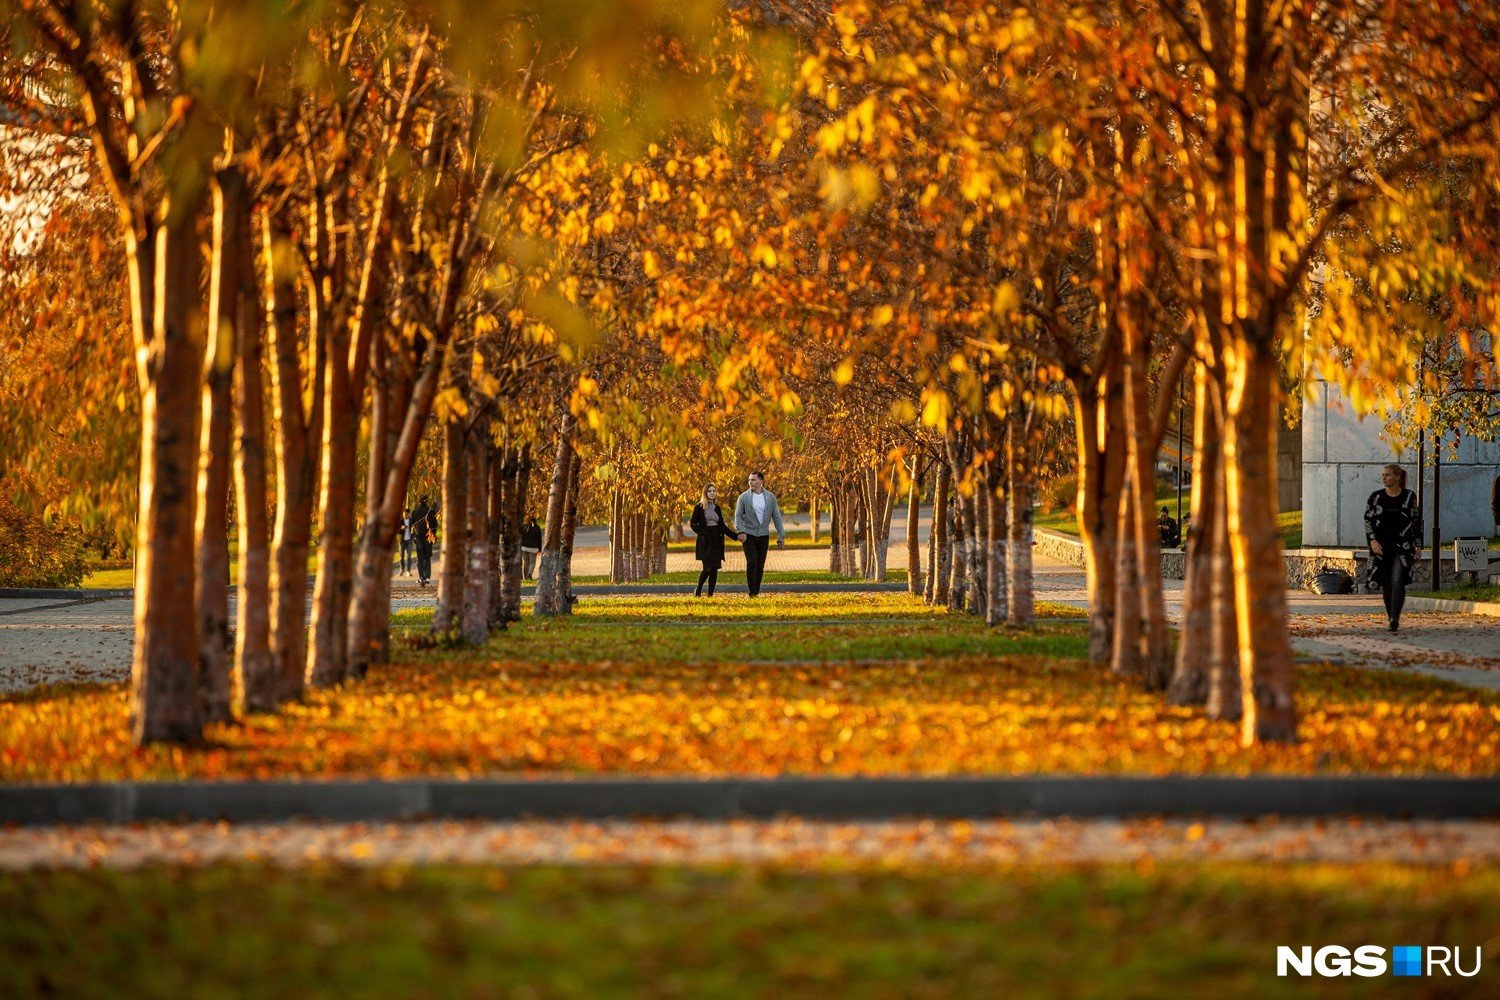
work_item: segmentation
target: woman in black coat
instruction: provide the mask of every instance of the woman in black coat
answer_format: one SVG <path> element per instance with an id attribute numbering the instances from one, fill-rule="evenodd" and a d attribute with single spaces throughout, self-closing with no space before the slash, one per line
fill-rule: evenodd
<path id="1" fill-rule="evenodd" d="M 1389 620 L 1389 631 L 1398 632 L 1406 588 L 1410 584 L 1417 550 L 1422 541 L 1423 521 L 1416 493 L 1406 488 L 1406 473 L 1400 466 L 1386 465 L 1381 473 L 1385 487 L 1370 494 L 1365 514 L 1367 539 L 1372 557 L 1371 580 L 1380 583 Z"/>
<path id="2" fill-rule="evenodd" d="M 708 596 L 713 597 L 718 571 L 724 560 L 725 546 L 724 539 L 739 537 L 728 526 L 716 501 L 716 488 L 711 484 L 705 486 L 701 500 L 695 506 L 691 516 L 690 525 L 696 536 L 695 557 L 703 564 L 694 597 L 701 597 L 706 583 Z"/>

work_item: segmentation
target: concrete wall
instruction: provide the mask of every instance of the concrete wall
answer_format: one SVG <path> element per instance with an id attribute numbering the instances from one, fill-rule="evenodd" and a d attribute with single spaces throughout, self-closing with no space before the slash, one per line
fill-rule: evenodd
<path id="1" fill-rule="evenodd" d="M 1385 437 L 1380 419 L 1356 417 L 1336 386 L 1318 382 L 1312 402 L 1305 404 L 1302 431 L 1303 545 L 1310 547 L 1364 546 L 1363 512 L 1370 493 L 1381 487 L 1380 471 L 1386 463 L 1401 463 L 1407 470 L 1415 490 L 1416 451 L 1398 456 Z M 1456 537 L 1491 536 L 1495 531 L 1490 504 L 1493 485 L 1500 472 L 1500 445 L 1462 438 L 1457 451 L 1444 451 L 1442 468 L 1441 527 L 1444 543 Z M 1432 470 L 1429 465 L 1424 480 L 1426 543 L 1431 544 L 1432 500 Z"/>

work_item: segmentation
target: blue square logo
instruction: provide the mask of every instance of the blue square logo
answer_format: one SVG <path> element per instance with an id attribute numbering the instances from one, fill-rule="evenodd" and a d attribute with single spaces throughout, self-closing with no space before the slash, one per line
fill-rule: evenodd
<path id="1" fill-rule="evenodd" d="M 1419 946 L 1395 946 L 1393 950 L 1393 975 L 1398 976 L 1423 976 L 1422 964 L 1423 948 Z"/>

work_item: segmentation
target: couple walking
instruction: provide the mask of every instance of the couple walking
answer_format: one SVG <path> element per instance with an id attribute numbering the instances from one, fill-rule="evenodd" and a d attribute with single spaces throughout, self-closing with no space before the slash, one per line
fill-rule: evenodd
<path id="1" fill-rule="evenodd" d="M 778 548 L 784 547 L 785 537 L 782 515 L 775 495 L 764 489 L 763 474 L 753 471 L 748 477 L 748 489 L 740 495 L 735 507 L 734 528 L 729 527 L 717 502 L 716 487 L 711 484 L 705 486 L 700 500 L 693 510 L 690 525 L 696 536 L 695 555 L 702 565 L 695 596 L 702 596 L 706 583 L 708 596 L 713 596 L 718 572 L 724 558 L 725 538 L 734 537 L 741 543 L 745 554 L 748 596 L 753 597 L 759 595 L 769 544 L 770 527 L 775 524 Z"/>

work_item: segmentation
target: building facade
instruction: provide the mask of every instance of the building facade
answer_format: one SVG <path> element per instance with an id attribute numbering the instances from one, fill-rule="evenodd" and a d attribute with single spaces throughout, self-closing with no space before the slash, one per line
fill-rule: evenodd
<path id="1" fill-rule="evenodd" d="M 1366 544 L 1363 517 L 1369 494 L 1382 487 L 1381 469 L 1393 462 L 1407 469 L 1410 489 L 1418 489 L 1416 478 L 1417 451 L 1413 446 L 1399 455 L 1386 436 L 1380 418 L 1357 416 L 1337 386 L 1318 380 L 1303 407 L 1301 473 L 1304 547 L 1362 547 Z M 1441 531 L 1444 544 L 1456 537 L 1490 537 L 1497 532 L 1492 504 L 1500 474 L 1500 444 L 1460 437 L 1457 450 L 1444 446 L 1441 469 Z M 1428 444 L 1422 489 L 1426 529 L 1424 544 L 1432 544 L 1433 502 L 1433 446 Z"/>

